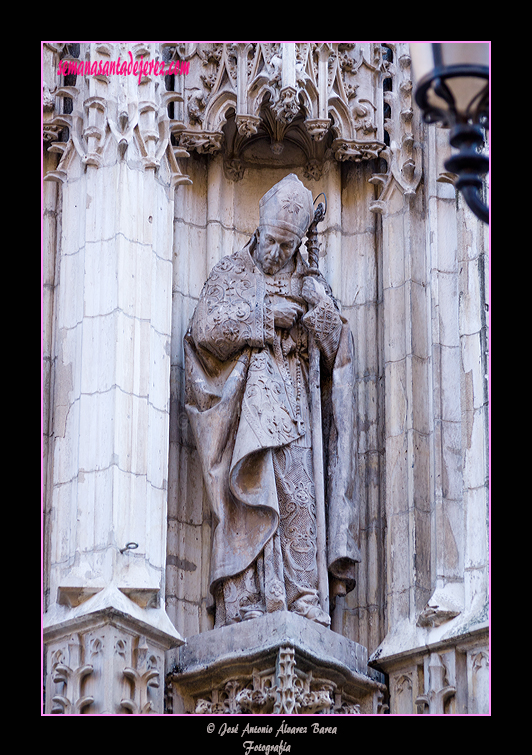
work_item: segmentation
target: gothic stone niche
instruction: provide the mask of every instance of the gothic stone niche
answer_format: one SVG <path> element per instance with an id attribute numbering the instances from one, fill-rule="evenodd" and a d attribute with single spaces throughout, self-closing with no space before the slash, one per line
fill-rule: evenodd
<path id="1" fill-rule="evenodd" d="M 267 616 L 214 630 L 187 639 L 187 644 L 180 649 L 179 664 L 167 675 L 167 704 L 173 714 L 363 714 L 384 713 L 387 707 L 383 702 L 386 689 L 382 675 L 368 668 L 365 648 L 313 622 L 288 612 L 278 612 Z"/>

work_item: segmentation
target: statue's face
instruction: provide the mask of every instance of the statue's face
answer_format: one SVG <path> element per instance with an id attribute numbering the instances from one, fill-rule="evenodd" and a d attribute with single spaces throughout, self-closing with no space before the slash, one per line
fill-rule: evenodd
<path id="1" fill-rule="evenodd" d="M 255 260 L 267 275 L 271 275 L 281 270 L 293 256 L 300 244 L 300 239 L 298 235 L 290 231 L 277 228 L 273 226 L 260 226 L 258 236 L 258 244 L 255 250 L 254 255 Z"/>

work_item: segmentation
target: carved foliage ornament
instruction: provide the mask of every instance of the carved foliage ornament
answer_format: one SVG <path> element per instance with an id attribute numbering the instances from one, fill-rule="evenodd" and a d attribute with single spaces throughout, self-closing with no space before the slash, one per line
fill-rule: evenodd
<path id="1" fill-rule="evenodd" d="M 178 137 L 181 147 L 214 154 L 225 146 L 228 159 L 238 160 L 248 140 L 270 138 L 273 154 L 281 153 L 284 138 L 297 142 L 305 152 L 309 162 L 323 157 L 327 149 L 336 160 L 364 160 L 376 157 L 385 146 L 383 113 L 382 76 L 386 63 L 383 59 L 382 46 L 377 43 L 185 43 L 174 46 L 173 55 L 184 56 L 190 63 L 189 76 L 175 80 L 175 85 L 183 95 L 184 104 L 180 109 L 184 129 Z M 224 128 L 230 118 L 235 118 L 233 131 Z"/>
<path id="2" fill-rule="evenodd" d="M 58 45 L 49 51 L 54 62 L 43 83 L 43 136 L 49 150 L 61 154 L 57 169 L 48 173 L 45 180 L 65 181 L 72 157 L 78 154 L 84 165 L 101 166 L 106 157 L 117 152 L 120 160 L 134 155 L 147 170 L 159 170 L 163 157 L 167 160 L 173 184 L 190 183 L 176 162 L 194 150 L 208 155 L 223 152 L 225 173 L 230 180 L 240 180 L 244 175 L 248 151 L 257 143 L 270 144 L 270 160 L 280 159 L 288 143 L 301 150 L 306 160 L 305 175 L 309 180 L 319 180 L 325 159 L 360 162 L 381 157 L 387 162 L 386 173 L 377 173 L 371 179 L 381 190 L 371 209 L 381 213 L 393 185 L 410 197 L 415 194 L 420 178 L 421 161 L 415 136 L 409 49 L 407 43 L 304 43 L 162 43 Z M 56 74 L 60 60 L 75 54 L 81 59 L 112 60 L 120 53 L 136 62 L 153 58 L 164 59 L 167 65 L 179 61 L 188 75 L 158 76 L 78 76 L 74 82 Z"/>
<path id="3" fill-rule="evenodd" d="M 163 696 L 157 692 L 163 680 L 164 660 L 161 652 L 153 647 L 144 636 L 140 635 L 134 640 L 126 634 L 119 638 L 114 627 L 104 627 L 85 634 L 74 633 L 50 648 L 48 662 L 50 670 L 48 683 L 54 685 L 51 693 L 48 712 L 52 714 L 72 715 L 101 712 L 109 702 L 102 689 L 112 690 L 112 711 L 118 713 L 147 714 L 161 712 L 158 708 Z"/>
<path id="4" fill-rule="evenodd" d="M 198 697 L 195 702 L 194 714 L 319 714 L 360 714 L 361 710 L 360 704 L 344 695 L 334 682 L 327 679 L 315 677 L 312 672 L 306 673 L 296 667 L 296 655 L 293 648 L 287 646 L 279 648 L 275 668 L 267 669 L 263 671 L 254 670 L 251 678 L 231 680 L 214 689 L 206 696 Z"/>

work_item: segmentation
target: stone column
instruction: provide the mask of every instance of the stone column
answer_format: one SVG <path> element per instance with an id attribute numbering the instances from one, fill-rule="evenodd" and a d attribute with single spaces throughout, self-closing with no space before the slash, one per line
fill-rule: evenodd
<path id="1" fill-rule="evenodd" d="M 488 230 L 472 214 L 453 185 L 454 175 L 442 171 L 451 150 L 448 130 L 419 123 L 419 112 L 406 104 L 409 91 L 407 56 L 396 46 L 393 65 L 402 67 L 384 96 L 391 111 L 387 124 L 390 135 L 391 171 L 371 180 L 384 186 L 372 209 L 382 214 L 383 323 L 386 544 L 386 635 L 369 660 L 389 676 L 390 713 L 488 713 L 488 624 L 487 605 L 488 505 L 487 474 L 488 466 L 486 260 Z M 399 121 L 412 124 L 400 141 Z M 423 165 L 423 183 L 415 183 Z"/>
<path id="2" fill-rule="evenodd" d="M 57 249 L 58 263 L 55 291 L 51 461 L 49 543 L 50 601 L 43 621 L 47 655 L 46 712 L 83 713 L 163 712 L 164 651 L 183 642 L 165 613 L 166 513 L 167 502 L 173 211 L 175 184 L 189 180 L 180 174 L 171 146 L 164 79 L 151 74 L 136 76 L 119 66 L 161 56 L 156 45 L 108 45 L 80 44 L 78 63 L 89 61 L 93 72 L 120 58 L 113 75 L 80 74 L 65 88 L 59 76 L 55 93 L 56 121 L 68 128 L 67 138 L 54 144 L 62 159 L 44 178 L 62 184 L 62 230 Z M 67 96 L 73 107 L 61 107 Z"/>
<path id="3" fill-rule="evenodd" d="M 424 605 L 430 594 L 430 458 L 428 441 L 429 427 L 429 365 L 428 320 L 430 316 L 422 223 L 416 222 L 421 215 L 419 187 L 422 173 L 422 160 L 419 137 L 419 113 L 414 111 L 408 44 L 396 44 L 383 74 L 391 79 L 382 96 L 389 110 L 385 124 L 391 145 L 381 153 L 387 164 L 387 173 L 374 175 L 369 181 L 382 189 L 370 209 L 380 217 L 379 224 L 382 241 L 382 296 L 381 319 L 383 375 L 384 380 L 383 419 L 385 462 L 383 481 L 386 506 L 386 596 L 388 633 L 409 619 Z"/>

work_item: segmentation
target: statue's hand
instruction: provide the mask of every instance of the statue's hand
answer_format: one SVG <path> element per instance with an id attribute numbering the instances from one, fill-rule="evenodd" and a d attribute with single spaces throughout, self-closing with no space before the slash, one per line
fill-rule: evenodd
<path id="1" fill-rule="evenodd" d="M 275 327 L 287 329 L 290 329 L 304 313 L 303 308 L 299 305 L 297 303 L 286 300 L 281 302 L 276 303 L 272 306 L 273 311 Z"/>
<path id="2" fill-rule="evenodd" d="M 325 288 L 321 282 L 314 277 L 309 276 L 305 278 L 302 288 L 302 295 L 307 302 L 312 306 L 316 306 L 323 300 L 328 298 Z"/>

